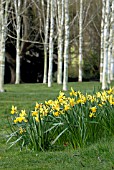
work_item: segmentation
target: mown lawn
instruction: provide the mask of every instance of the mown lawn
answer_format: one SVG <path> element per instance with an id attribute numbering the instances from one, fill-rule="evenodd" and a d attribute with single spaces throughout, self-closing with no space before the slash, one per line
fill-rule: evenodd
<path id="1" fill-rule="evenodd" d="M 42 170 L 51 170 L 49 169 L 58 170 L 78 170 L 83 169 L 92 170 L 90 169 L 98 170 L 102 169 L 103 170 L 109 170 L 114 169 L 114 140 L 113 136 L 110 140 L 107 136 L 107 139 L 103 139 L 97 143 L 93 144 L 86 148 L 74 150 L 69 147 L 70 146 L 65 146 L 64 150 L 57 149 L 45 152 L 37 152 L 26 150 L 19 151 L 18 146 L 8 150 L 8 146 L 6 143 L 6 139 L 5 137 L 8 131 L 7 114 L 10 110 L 12 105 L 16 105 L 18 108 L 22 109 L 33 110 L 36 101 L 40 102 L 44 102 L 44 101 L 49 99 L 53 99 L 58 96 L 59 93 L 62 89 L 62 85 L 58 85 L 54 83 L 51 88 L 48 88 L 47 85 L 39 84 L 30 84 L 10 85 L 12 84 L 5 85 L 6 93 L 0 93 L 0 117 L 1 115 L 0 122 L 0 170 L 13 170 L 17 169 L 22 170 L 29 170 L 29 169 L 33 170 L 37 169 Z M 79 90 L 83 92 L 92 93 L 94 90 L 97 91 L 101 89 L 101 84 L 98 82 L 92 82 L 74 83 L 68 83 L 68 93 L 73 86 L 74 90 Z M 111 84 L 114 85 L 114 83 Z"/>

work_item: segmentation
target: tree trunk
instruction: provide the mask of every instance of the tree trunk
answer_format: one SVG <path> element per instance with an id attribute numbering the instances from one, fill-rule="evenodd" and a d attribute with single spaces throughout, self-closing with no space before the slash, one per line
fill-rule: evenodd
<path id="1" fill-rule="evenodd" d="M 53 45 L 54 41 L 53 43 L 54 29 L 54 0 L 51 0 L 51 17 L 50 30 L 49 45 L 49 63 L 48 78 L 48 87 L 51 87 L 52 85 L 52 78 L 53 64 Z"/>
<path id="2" fill-rule="evenodd" d="M 102 0 L 102 13 L 101 26 L 101 48 L 100 61 L 100 82 L 102 82 L 103 74 L 103 67 L 104 53 L 104 27 L 105 13 L 106 4 L 105 0 Z"/>
<path id="3" fill-rule="evenodd" d="M 112 7 L 111 20 L 111 36 L 110 34 L 111 38 L 111 72 L 110 79 L 113 80 L 114 80 L 114 1 L 112 1 Z"/>
<path id="4" fill-rule="evenodd" d="M 103 91 L 104 89 L 108 89 L 109 85 L 108 84 L 109 79 L 108 76 L 109 76 L 108 72 L 109 68 L 108 69 L 109 63 L 108 65 L 109 58 L 108 54 L 109 55 L 108 51 L 109 49 L 109 41 L 110 35 L 109 37 L 110 28 L 109 30 L 110 26 L 110 0 L 108 1 L 106 1 L 106 7 L 105 14 L 105 18 L 104 33 L 104 55 L 103 68 L 103 72 L 102 87 Z"/>
<path id="5" fill-rule="evenodd" d="M 80 0 L 80 11 L 79 24 L 79 72 L 78 81 L 81 82 L 82 82 L 82 68 L 83 60 L 82 55 L 83 57 L 82 50 L 82 43 L 83 39 L 82 34 L 83 25 L 82 27 L 83 21 L 83 0 Z"/>
<path id="6" fill-rule="evenodd" d="M 69 2 L 68 0 L 65 0 L 65 35 L 64 50 L 64 67 L 63 82 L 63 90 L 66 91 L 67 91 L 68 76 L 68 66 L 69 52 L 69 4 L 68 6 Z"/>
<path id="7" fill-rule="evenodd" d="M 16 44 L 16 79 L 15 84 L 19 84 L 20 82 L 20 33 L 21 25 L 20 10 L 21 5 L 20 2 L 21 4 L 20 0 L 18 0 L 17 4 L 15 0 L 15 4 L 14 2 L 15 6 L 16 18 L 16 31 L 17 35 Z"/>
<path id="8" fill-rule="evenodd" d="M 11 78 L 10 83 L 14 84 L 16 79 L 15 65 L 15 59 L 13 59 L 11 55 L 7 52 L 5 52 L 5 56 L 11 72 Z"/>
<path id="9" fill-rule="evenodd" d="M 50 4 L 50 0 L 47 0 L 47 13 L 45 27 L 45 35 L 44 48 L 44 69 L 43 82 L 45 85 L 47 82 L 47 59 L 48 55 L 47 57 L 48 42 L 48 38 L 49 24 L 49 14 Z"/>
<path id="10" fill-rule="evenodd" d="M 63 58 L 63 31 L 64 17 L 64 0 L 62 0 L 62 3 L 61 0 L 58 0 L 58 62 L 57 77 L 57 82 L 58 84 L 62 84 L 62 72 Z"/>
<path id="11" fill-rule="evenodd" d="M 16 73 L 13 67 L 11 66 L 9 66 L 11 74 L 11 79 L 10 83 L 13 84 L 15 83 L 16 75 Z"/>
<path id="12" fill-rule="evenodd" d="M 0 22 L 1 20 L 0 28 L 0 35 L 1 39 L 0 46 L 0 92 L 4 92 L 4 81 L 5 65 L 5 43 L 6 39 L 7 27 L 7 16 L 8 18 L 7 11 L 8 13 L 9 0 L 6 1 L 6 2 L 2 0 L 1 0 L 0 15 Z"/>

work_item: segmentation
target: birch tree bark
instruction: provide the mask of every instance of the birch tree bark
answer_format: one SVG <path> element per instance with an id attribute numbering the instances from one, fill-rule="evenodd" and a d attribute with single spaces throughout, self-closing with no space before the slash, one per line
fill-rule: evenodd
<path id="1" fill-rule="evenodd" d="M 103 68 L 103 72 L 102 87 L 103 91 L 104 89 L 108 89 L 108 78 L 109 80 L 108 76 L 109 76 L 108 72 L 109 68 L 108 69 L 109 63 L 108 65 L 109 58 L 108 54 L 109 55 L 108 51 L 109 49 L 109 45 L 110 31 L 110 0 L 108 1 L 106 1 L 106 7 L 105 14 L 105 18 L 104 33 L 104 55 Z"/>
<path id="2" fill-rule="evenodd" d="M 21 23 L 20 10 L 21 12 L 21 0 L 16 0 L 18 1 L 14 1 L 15 10 L 16 16 L 16 32 L 17 36 L 16 43 L 16 79 L 15 84 L 19 84 L 20 82 L 20 37 Z"/>
<path id="3" fill-rule="evenodd" d="M 83 39 L 82 34 L 83 29 L 82 31 L 83 27 L 82 25 L 83 23 L 83 0 L 80 0 L 80 10 L 79 23 L 79 72 L 78 81 L 81 82 L 82 82 L 82 68 L 83 60 L 82 55 L 83 57 L 82 50 L 82 43 Z"/>
<path id="4" fill-rule="evenodd" d="M 104 27 L 105 19 L 105 15 L 106 1 L 104 0 L 102 0 L 102 13 L 101 26 L 101 48 L 100 61 L 100 82 L 102 82 L 103 74 L 103 66 L 104 52 Z"/>
<path id="5" fill-rule="evenodd" d="M 47 0 L 47 10 L 46 19 L 45 30 L 45 34 L 44 47 L 44 69 L 43 82 L 45 85 L 47 82 L 47 59 L 48 55 L 47 57 L 48 43 L 48 39 L 49 25 L 49 16 L 50 4 L 50 0 Z"/>
<path id="6" fill-rule="evenodd" d="M 49 63 L 48 78 L 48 87 L 51 87 L 52 85 L 52 78 L 53 64 L 53 47 L 54 41 L 53 43 L 54 29 L 54 0 L 51 0 L 51 17 L 50 26 L 50 30 L 49 45 Z"/>
<path id="7" fill-rule="evenodd" d="M 109 41 L 108 54 L 108 84 L 112 83 L 111 82 L 111 67 L 112 53 L 112 40 L 113 36 L 112 31 L 112 25 L 111 21 L 112 17 L 112 0 L 109 0 L 109 5 L 110 9 L 109 14 Z"/>
<path id="8" fill-rule="evenodd" d="M 111 40 L 111 72 L 110 79 L 113 80 L 114 80 L 114 0 L 112 0 L 112 6 L 111 19 L 111 34 L 110 32 Z"/>
<path id="9" fill-rule="evenodd" d="M 8 1 L 1 0 L 0 9 L 0 35 L 1 39 L 0 46 L 0 92 L 4 92 L 5 91 L 4 88 L 4 80 L 5 64 L 5 45 L 7 30 L 7 26 L 8 14 L 8 10 L 9 2 L 11 1 L 7 0 Z"/>
<path id="10" fill-rule="evenodd" d="M 69 1 L 67 0 L 65 0 L 65 35 L 64 50 L 64 67 L 63 82 L 63 90 L 66 91 L 67 91 L 68 76 L 68 66 L 69 52 Z"/>
<path id="11" fill-rule="evenodd" d="M 64 26 L 63 28 L 64 22 L 64 0 L 61 1 L 61 0 L 56 1 L 58 2 L 58 61 L 57 76 L 57 82 L 58 84 L 62 84 L 62 72 L 63 58 L 63 30 Z"/>

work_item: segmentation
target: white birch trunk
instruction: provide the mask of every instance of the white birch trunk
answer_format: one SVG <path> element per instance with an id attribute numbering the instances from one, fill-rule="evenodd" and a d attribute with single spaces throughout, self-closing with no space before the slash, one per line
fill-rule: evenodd
<path id="1" fill-rule="evenodd" d="M 102 87 L 103 91 L 104 89 L 108 89 L 108 75 L 109 77 L 108 72 L 108 68 L 109 70 L 108 65 L 109 67 L 108 63 L 109 59 L 108 58 L 109 52 L 108 54 L 109 46 L 109 36 L 110 38 L 109 34 L 110 28 L 109 30 L 110 20 L 109 22 L 110 16 L 110 1 L 108 1 L 110 0 L 106 1 L 106 7 L 105 14 L 105 18 L 104 33 L 104 59 L 103 68 L 103 72 Z"/>
<path id="2" fill-rule="evenodd" d="M 2 0 L 1 0 L 0 13 L 0 35 L 1 39 L 0 46 L 0 92 L 4 92 L 5 91 L 4 88 L 4 80 L 5 64 L 5 43 L 6 39 L 7 27 L 7 20 L 8 16 L 7 14 L 8 10 L 9 0 L 6 1 L 6 2 Z"/>
<path id="3" fill-rule="evenodd" d="M 63 90 L 66 91 L 67 91 L 68 76 L 68 66 L 69 52 L 69 4 L 68 6 L 69 2 L 68 0 L 65 0 L 65 35 L 64 50 L 64 67 L 63 82 Z"/>
<path id="4" fill-rule="evenodd" d="M 111 72 L 110 79 L 113 80 L 114 80 L 114 0 L 112 0 L 112 7 L 111 20 L 111 49 L 112 47 L 111 52 Z"/>
<path id="5" fill-rule="evenodd" d="M 53 65 L 53 45 L 54 41 L 53 43 L 54 29 L 54 0 L 51 0 L 51 17 L 50 30 L 49 45 L 49 63 L 48 78 L 48 87 L 51 87 L 52 85 L 52 79 Z"/>
<path id="6" fill-rule="evenodd" d="M 109 17 L 109 41 L 108 54 L 108 84 L 112 83 L 111 82 L 111 65 L 112 51 L 112 38 L 113 36 L 111 26 L 111 22 L 112 16 L 111 18 L 112 14 L 112 0 L 109 0 L 110 4 L 109 3 L 110 8 Z"/>
<path id="7" fill-rule="evenodd" d="M 64 0 L 60 1 L 62 0 L 58 0 L 58 61 L 57 76 L 57 82 L 58 84 L 62 84 L 62 71 L 63 57 L 63 31 L 64 17 Z"/>
<path id="8" fill-rule="evenodd" d="M 79 23 L 79 72 L 78 81 L 81 82 L 82 82 L 82 66 L 83 62 L 82 59 L 83 61 L 82 55 L 83 57 L 82 50 L 82 43 L 83 39 L 82 35 L 82 31 L 83 27 L 82 29 L 83 19 L 83 0 L 80 0 L 80 10 Z"/>
<path id="9" fill-rule="evenodd" d="M 16 79 L 15 84 L 19 84 L 20 82 L 20 35 L 21 23 L 20 12 L 21 2 L 22 1 L 18 0 L 16 4 L 16 0 L 14 4 L 15 5 L 16 19 L 16 32 L 17 36 L 16 43 Z"/>
<path id="10" fill-rule="evenodd" d="M 43 82 L 45 85 L 47 82 L 47 56 L 48 42 L 48 38 L 49 24 L 49 14 L 50 4 L 50 0 L 47 0 L 47 14 L 46 19 L 45 32 L 45 36 L 44 49 L 44 69 Z"/>
<path id="11" fill-rule="evenodd" d="M 104 23 L 105 18 L 105 14 L 106 2 L 105 0 L 102 0 L 102 13 L 101 26 L 101 48 L 100 61 L 100 82 L 102 82 L 103 74 L 103 67 L 104 53 L 104 25 L 105 21 Z"/>

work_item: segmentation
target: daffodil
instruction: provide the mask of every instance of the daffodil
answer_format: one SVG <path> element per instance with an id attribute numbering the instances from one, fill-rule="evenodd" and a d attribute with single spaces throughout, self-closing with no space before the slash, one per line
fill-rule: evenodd
<path id="1" fill-rule="evenodd" d="M 74 98 L 68 98 L 69 100 L 70 106 L 72 106 L 73 107 L 76 103 Z"/>
<path id="2" fill-rule="evenodd" d="M 35 118 L 36 122 L 39 122 L 39 119 L 37 115 Z"/>
<path id="3" fill-rule="evenodd" d="M 17 107 L 13 105 L 12 104 L 11 113 L 12 114 L 18 113 L 17 112 Z"/>
<path id="4" fill-rule="evenodd" d="M 27 115 L 25 110 L 21 110 L 20 117 L 23 117 Z"/>
<path id="5" fill-rule="evenodd" d="M 91 118 L 96 117 L 94 113 L 90 113 L 89 116 Z"/>
<path id="6" fill-rule="evenodd" d="M 111 89 L 107 90 L 107 92 L 109 95 L 112 94 L 114 89 L 113 88 L 109 88 Z"/>
<path id="7" fill-rule="evenodd" d="M 53 102 L 52 100 L 47 100 L 49 101 L 45 101 L 45 104 L 50 106 L 51 104 L 52 106 Z"/>
<path id="8" fill-rule="evenodd" d="M 70 104 L 69 106 L 68 104 L 64 106 L 64 109 L 65 111 L 70 110 Z"/>
<path id="9" fill-rule="evenodd" d="M 60 90 L 59 96 L 63 97 L 65 95 L 63 91 L 62 93 Z"/>
<path id="10" fill-rule="evenodd" d="M 37 116 L 38 114 L 38 112 L 35 108 L 35 111 L 32 111 L 32 116 Z"/>
<path id="11" fill-rule="evenodd" d="M 95 107 L 91 107 L 90 110 L 93 112 L 91 113 L 95 113 L 97 109 L 96 106 Z"/>
<path id="12" fill-rule="evenodd" d="M 72 87 L 71 88 L 70 96 L 77 96 L 77 91 L 76 93 Z"/>
<path id="13" fill-rule="evenodd" d="M 27 122 L 27 119 L 24 117 L 16 117 L 16 120 L 15 118 L 14 123 L 21 123 L 23 120 L 23 122 Z"/>
<path id="14" fill-rule="evenodd" d="M 57 117 L 58 115 L 59 117 L 59 112 L 57 111 L 52 113 L 54 114 L 53 115 Z"/>
<path id="15" fill-rule="evenodd" d="M 99 92 L 97 92 L 96 95 L 99 99 L 101 97 L 101 93 Z"/>
<path id="16" fill-rule="evenodd" d="M 58 100 L 55 100 L 53 103 L 52 109 L 58 111 L 60 110 L 60 105 Z"/>
<path id="17" fill-rule="evenodd" d="M 41 102 L 40 105 L 37 101 L 36 104 L 35 109 L 39 109 L 39 108 L 42 104 Z"/>

